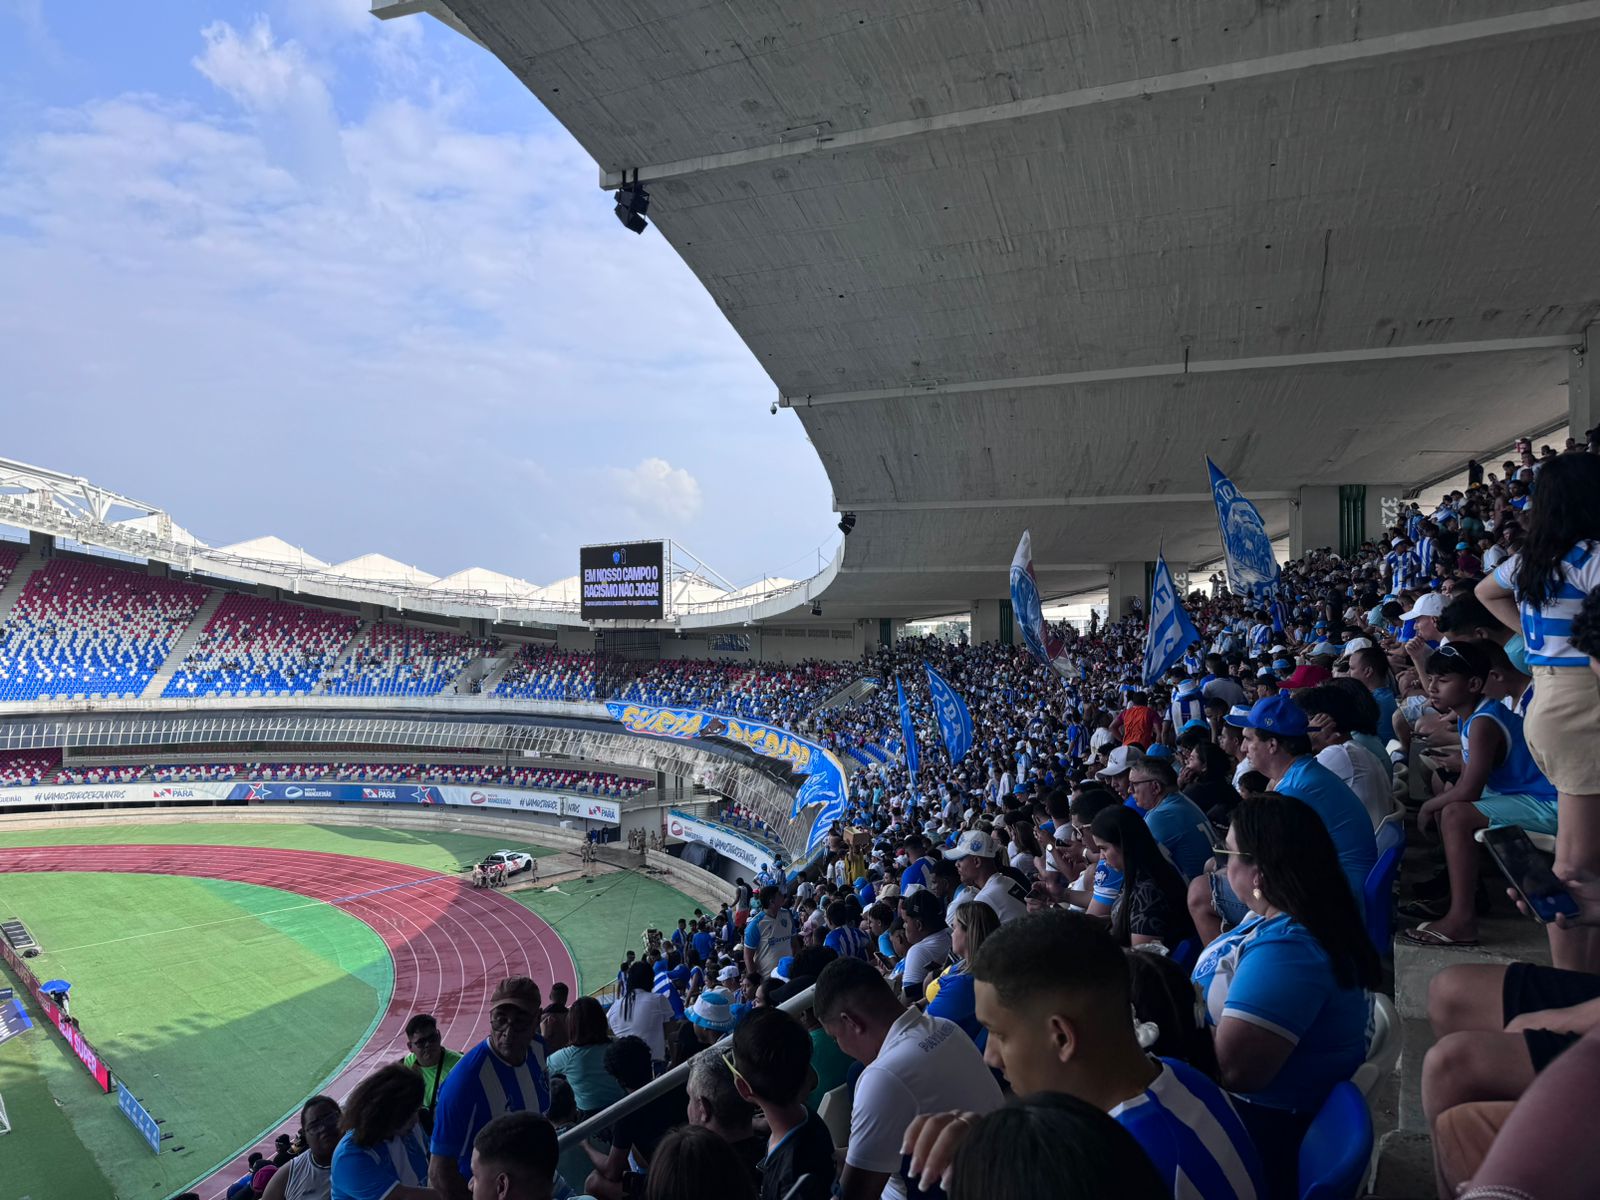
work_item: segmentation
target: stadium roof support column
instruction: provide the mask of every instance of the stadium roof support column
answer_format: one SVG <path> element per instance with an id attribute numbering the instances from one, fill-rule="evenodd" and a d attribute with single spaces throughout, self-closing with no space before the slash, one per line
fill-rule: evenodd
<path id="1" fill-rule="evenodd" d="M 1382 542 L 1386 540 L 1387 530 L 1397 523 L 1400 509 L 1410 488 L 1402 484 L 1371 484 L 1366 487 L 1364 540 Z"/>
<path id="2" fill-rule="evenodd" d="M 972 602 L 970 613 L 971 628 L 970 639 L 972 644 L 1015 644 L 1014 627 L 1009 600 L 993 599 L 980 599 Z"/>
<path id="3" fill-rule="evenodd" d="M 1588 326 L 1585 332 L 1585 346 L 1573 348 L 1569 356 L 1568 395 L 1569 419 L 1569 435 L 1582 441 L 1588 431 L 1600 423 L 1600 322 Z"/>
<path id="4" fill-rule="evenodd" d="M 1338 550 L 1340 545 L 1340 488 L 1336 485 L 1302 487 L 1291 510 L 1290 527 L 1290 558 L 1300 559 L 1311 550 L 1326 547 Z"/>
<path id="5" fill-rule="evenodd" d="M 1135 600 L 1147 609 L 1147 563 L 1143 561 L 1126 561 L 1112 564 L 1108 584 L 1108 621 L 1116 621 L 1129 614 Z"/>

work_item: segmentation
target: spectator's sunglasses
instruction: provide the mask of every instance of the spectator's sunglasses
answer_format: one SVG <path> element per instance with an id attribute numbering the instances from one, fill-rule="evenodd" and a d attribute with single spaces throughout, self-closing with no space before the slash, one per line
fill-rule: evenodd
<path id="1" fill-rule="evenodd" d="M 1225 845 L 1213 845 L 1211 849 L 1214 856 L 1220 860 L 1224 860 L 1230 857 L 1234 857 L 1247 864 L 1253 860 L 1253 856 L 1246 851 L 1230 849 Z"/>
<path id="2" fill-rule="evenodd" d="M 748 1080 L 744 1077 L 735 1064 L 731 1053 L 727 1052 L 722 1052 L 720 1056 L 722 1060 L 734 1077 L 738 1080 L 745 1083 L 746 1087 L 749 1088 Z"/>

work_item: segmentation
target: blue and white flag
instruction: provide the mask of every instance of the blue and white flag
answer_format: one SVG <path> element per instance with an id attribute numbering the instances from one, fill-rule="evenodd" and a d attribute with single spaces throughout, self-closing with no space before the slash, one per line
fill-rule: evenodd
<path id="1" fill-rule="evenodd" d="M 952 764 L 959 764 L 971 748 L 974 738 L 973 722 L 966 703 L 930 665 L 925 665 L 934 710 L 944 744 Z"/>
<path id="2" fill-rule="evenodd" d="M 1146 686 L 1153 685 L 1181 658 L 1188 647 L 1201 637 L 1178 597 L 1170 571 L 1162 556 L 1158 556 L 1151 592 L 1150 616 L 1143 667 L 1143 678 Z"/>
<path id="3" fill-rule="evenodd" d="M 917 743 L 914 725 L 902 682 L 897 678 L 896 682 L 899 703 L 900 723 L 906 764 L 911 778 L 913 793 L 915 793 L 915 783 L 919 768 Z"/>
<path id="4" fill-rule="evenodd" d="M 1010 589 L 1014 619 L 1027 648 L 1034 657 L 1065 675 L 1070 669 L 1062 639 L 1047 629 L 1042 614 L 1042 599 L 1033 568 L 1030 531 L 1024 529 L 1010 569 Z"/>
<path id="5" fill-rule="evenodd" d="M 1262 601 L 1272 594 L 1278 582 L 1279 571 L 1270 539 L 1258 510 L 1207 457 L 1207 463 L 1226 564 L 1226 574 L 1230 592 Z"/>
<path id="6" fill-rule="evenodd" d="M 1271 610 L 1273 631 L 1277 634 L 1285 633 L 1288 623 L 1287 614 L 1280 594 L 1272 600 Z"/>

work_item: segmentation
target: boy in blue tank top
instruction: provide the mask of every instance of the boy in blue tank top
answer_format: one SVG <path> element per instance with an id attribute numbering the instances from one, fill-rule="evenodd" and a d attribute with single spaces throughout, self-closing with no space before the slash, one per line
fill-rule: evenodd
<path id="1" fill-rule="evenodd" d="M 1418 829 L 1425 834 L 1436 825 L 1445 853 L 1450 902 L 1443 915 L 1401 935 L 1422 945 L 1469 945 L 1477 943 L 1475 900 L 1478 884 L 1478 848 L 1473 836 L 1481 829 L 1515 824 L 1531 832 L 1556 834 L 1557 792 L 1536 765 L 1528 748 L 1521 717 L 1499 701 L 1483 695 L 1495 660 L 1480 642 L 1454 640 L 1428 655 L 1429 698 L 1438 711 L 1454 713 L 1459 721 L 1462 757 L 1462 775 L 1456 784 L 1424 804 L 1418 815 Z"/>

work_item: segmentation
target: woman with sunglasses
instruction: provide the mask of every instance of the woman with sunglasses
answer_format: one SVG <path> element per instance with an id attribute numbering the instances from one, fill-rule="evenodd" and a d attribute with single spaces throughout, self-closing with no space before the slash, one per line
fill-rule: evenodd
<path id="1" fill-rule="evenodd" d="M 1293 1195 L 1299 1142 L 1335 1083 L 1348 1079 L 1366 1057 L 1370 991 L 1379 985 L 1380 967 L 1325 823 L 1308 805 L 1289 796 L 1248 796 L 1235 811 L 1224 846 L 1214 848 L 1232 888 L 1250 910 L 1244 921 L 1205 947 L 1192 974 L 1206 1002 L 1222 1085 L 1234 1095 L 1237 1109 L 1261 1151 L 1272 1195 Z"/>
<path id="2" fill-rule="evenodd" d="M 306 1148 L 287 1161 L 272 1177 L 262 1195 L 262 1200 L 329 1200 L 331 1161 L 340 1137 L 341 1108 L 337 1101 L 325 1095 L 315 1095 L 303 1104 L 300 1115 L 300 1134 Z"/>

